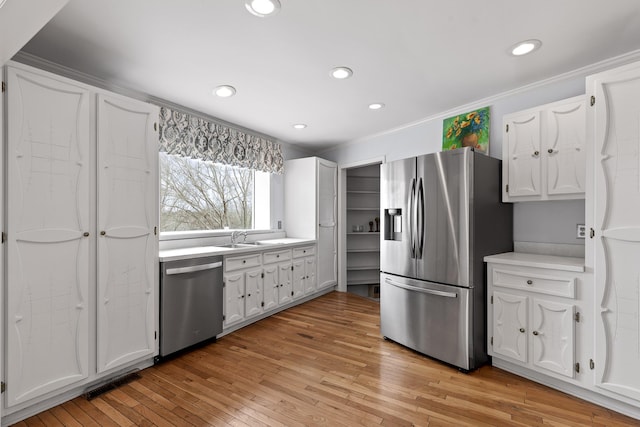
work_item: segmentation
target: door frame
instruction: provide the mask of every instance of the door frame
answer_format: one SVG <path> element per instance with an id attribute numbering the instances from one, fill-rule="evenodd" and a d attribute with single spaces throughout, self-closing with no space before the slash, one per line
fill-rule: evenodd
<path id="1" fill-rule="evenodd" d="M 346 251 L 346 217 L 347 219 L 346 209 L 347 205 L 346 200 L 346 186 L 347 170 L 350 169 L 368 166 L 376 164 L 382 164 L 386 163 L 386 155 L 345 164 L 338 164 L 338 285 L 337 290 L 341 292 L 347 292 Z"/>

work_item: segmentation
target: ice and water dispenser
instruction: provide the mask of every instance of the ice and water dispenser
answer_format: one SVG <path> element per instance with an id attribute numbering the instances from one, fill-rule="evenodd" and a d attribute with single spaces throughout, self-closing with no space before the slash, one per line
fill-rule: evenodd
<path id="1" fill-rule="evenodd" d="M 399 241 L 402 240 L 402 209 L 398 208 L 393 208 L 384 210 L 385 219 L 384 240 L 395 240 Z"/>

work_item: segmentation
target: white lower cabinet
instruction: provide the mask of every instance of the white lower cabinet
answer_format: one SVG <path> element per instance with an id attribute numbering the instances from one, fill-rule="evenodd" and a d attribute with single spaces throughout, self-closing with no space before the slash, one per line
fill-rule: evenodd
<path id="1" fill-rule="evenodd" d="M 24 65 L 13 63 L 7 67 L 6 140 L 7 181 L 6 312 L 6 356 L 4 414 L 10 414 L 65 392 L 80 389 L 120 369 L 151 359 L 157 350 L 155 302 L 158 270 L 157 211 L 157 132 L 153 129 L 159 113 L 155 106 L 115 95 L 87 85 Z"/>
<path id="2" fill-rule="evenodd" d="M 224 328 L 236 327 L 243 322 L 261 314 L 267 313 L 301 298 L 316 292 L 315 282 L 316 272 L 316 245 L 310 245 L 283 249 L 269 249 L 233 256 L 225 256 L 224 261 L 225 266 L 224 283 Z"/>
<path id="3" fill-rule="evenodd" d="M 593 357 L 591 332 L 593 324 L 588 295 L 589 289 L 585 289 L 584 261 L 580 259 L 527 254 L 512 253 L 485 257 L 488 264 L 488 352 L 495 359 L 501 359 L 543 374 L 587 385 L 591 382 L 592 374 L 588 374 Z"/>

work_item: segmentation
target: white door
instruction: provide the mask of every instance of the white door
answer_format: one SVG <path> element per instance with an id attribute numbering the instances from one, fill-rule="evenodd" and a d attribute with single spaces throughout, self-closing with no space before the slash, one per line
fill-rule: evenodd
<path id="1" fill-rule="evenodd" d="M 560 194 L 579 194 L 585 192 L 585 169 L 586 163 L 585 154 L 586 126 L 586 101 L 582 96 L 580 100 L 573 100 L 559 105 L 555 104 L 546 111 L 547 117 L 547 140 L 546 153 L 542 153 L 547 156 L 547 191 L 549 195 Z"/>
<path id="2" fill-rule="evenodd" d="M 263 297 L 264 305 L 263 309 L 266 311 L 270 310 L 274 308 L 278 305 L 278 292 L 279 288 L 278 275 L 278 266 L 275 264 L 271 265 L 264 266 L 263 293 Z"/>
<path id="3" fill-rule="evenodd" d="M 509 186 L 508 197 L 541 195 L 541 148 L 540 144 L 541 138 L 541 124 L 539 111 L 522 114 L 516 117 L 510 116 L 505 120 L 508 131 L 505 127 L 504 142 L 507 148 L 507 156 L 505 160 L 508 171 L 507 181 Z"/>
<path id="4" fill-rule="evenodd" d="M 29 72 L 19 68 L 7 67 L 8 120 L 7 163 L 7 275 L 6 406 L 13 406 L 88 377 L 88 311 L 90 222 L 89 217 L 89 140 L 89 92 L 86 87 L 44 72 Z"/>
<path id="5" fill-rule="evenodd" d="M 318 270 L 318 289 L 337 284 L 337 164 L 319 158 L 318 163 L 318 234 L 317 238 Z"/>
<path id="6" fill-rule="evenodd" d="M 157 171 L 158 167 L 158 135 L 156 129 L 159 112 L 157 107 L 141 102 L 108 95 L 99 94 L 97 111 L 98 159 L 98 237 L 97 328 L 98 372 L 102 372 L 139 358 L 153 355 L 155 348 L 155 297 L 158 267 L 157 223 L 158 211 L 157 197 L 158 191 Z"/>
<path id="7" fill-rule="evenodd" d="M 279 292 L 278 296 L 280 305 L 285 304 L 292 301 L 293 292 L 292 279 L 291 263 L 284 263 L 278 265 Z"/>
<path id="8" fill-rule="evenodd" d="M 262 268 L 255 269 L 245 272 L 245 317 L 250 317 L 262 313 L 262 291 L 263 285 L 262 272 Z"/>
<path id="9" fill-rule="evenodd" d="M 292 262 L 293 269 L 292 272 L 292 279 L 293 299 L 296 299 L 304 295 L 304 291 L 305 264 L 303 259 L 297 259 Z"/>
<path id="10" fill-rule="evenodd" d="M 245 277 L 243 272 L 225 276 L 224 283 L 224 323 L 225 327 L 231 325 L 244 319 L 244 309 L 245 305 L 244 300 Z"/>
<path id="11" fill-rule="evenodd" d="M 316 261 L 315 257 L 307 257 L 304 259 L 305 265 L 305 292 L 306 294 L 314 292 L 316 288 L 315 278 L 316 272 Z"/>
<path id="12" fill-rule="evenodd" d="M 554 302 L 542 299 L 534 298 L 532 310 L 533 322 L 530 334 L 533 354 L 532 363 L 536 366 L 573 378 L 574 374 L 575 355 L 574 324 L 575 305 Z"/>
<path id="13" fill-rule="evenodd" d="M 493 352 L 523 362 L 527 362 L 527 297 L 498 292 L 494 292 L 493 297 Z"/>
<path id="14" fill-rule="evenodd" d="M 595 204 L 595 267 L 594 271 L 596 307 L 596 384 L 600 387 L 640 401 L 640 262 L 640 126 L 640 62 L 626 67 L 595 76 L 588 80 L 587 91 L 595 97 L 593 138 L 595 158 L 594 196 Z"/>

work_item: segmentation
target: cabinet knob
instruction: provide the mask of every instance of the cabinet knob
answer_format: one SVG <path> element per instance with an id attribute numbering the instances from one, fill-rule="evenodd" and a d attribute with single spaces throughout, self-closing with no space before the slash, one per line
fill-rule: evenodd
<path id="1" fill-rule="evenodd" d="M 281 255 L 277 254 L 276 257 L 279 258 L 280 256 Z"/>
<path id="2" fill-rule="evenodd" d="M 85 237 L 89 237 L 90 235 L 90 233 L 88 232 L 84 232 L 83 235 Z"/>
<path id="3" fill-rule="evenodd" d="M 105 232 L 104 230 L 100 232 L 101 237 L 102 236 L 105 236 L 106 234 L 106 230 Z"/>
<path id="4" fill-rule="evenodd" d="M 246 263 L 246 260 L 243 260 L 243 264 Z"/>
<path id="5" fill-rule="evenodd" d="M 551 154 L 555 151 L 554 150 L 550 148 L 549 150 L 548 148 L 548 153 Z"/>
<path id="6" fill-rule="evenodd" d="M 534 151 L 533 155 L 534 153 L 534 156 L 538 156 L 539 155 L 539 151 Z"/>
<path id="7" fill-rule="evenodd" d="M 538 331 L 533 331 L 533 335 L 537 336 L 538 335 L 539 335 Z"/>
<path id="8" fill-rule="evenodd" d="M 530 278 L 529 281 L 528 279 L 526 283 L 529 285 L 532 285 L 533 283 L 533 282 Z"/>
<path id="9" fill-rule="evenodd" d="M 251 294 L 246 295 L 249 297 L 251 297 Z"/>
<path id="10" fill-rule="evenodd" d="M 525 330 L 524 328 L 520 328 L 519 330 L 522 334 L 523 332 L 524 334 Z"/>

